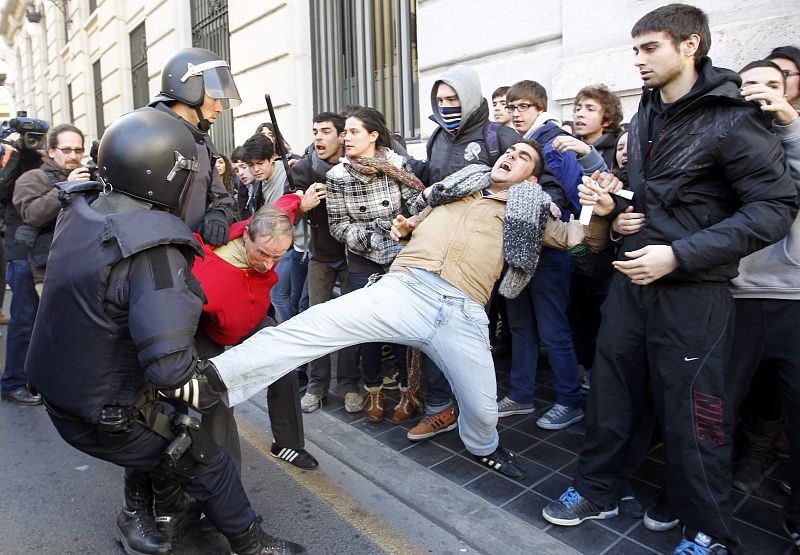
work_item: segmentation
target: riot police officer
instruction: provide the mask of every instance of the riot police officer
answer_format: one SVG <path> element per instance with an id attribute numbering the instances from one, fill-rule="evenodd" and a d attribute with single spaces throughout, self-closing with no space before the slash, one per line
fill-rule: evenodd
<path id="1" fill-rule="evenodd" d="M 229 226 L 235 220 L 235 207 L 233 199 L 226 189 L 214 165 L 219 154 L 207 132 L 222 112 L 240 104 L 241 100 L 227 62 L 211 51 L 199 48 L 186 48 L 178 51 L 165 62 L 161 74 L 161 91 L 148 105 L 182 121 L 192 133 L 197 146 L 197 159 L 199 166 L 193 187 L 188 193 L 185 220 L 191 230 L 199 233 L 206 243 L 217 247 L 228 242 Z"/>
<path id="2" fill-rule="evenodd" d="M 152 512 L 153 497 L 149 481 L 144 488 L 139 478 L 145 476 L 157 488 L 180 482 L 179 497 L 172 500 L 178 510 L 198 505 L 238 554 L 306 553 L 302 546 L 264 534 L 228 453 L 214 444 L 194 419 L 177 410 L 163 399 L 179 392 L 199 411 L 210 408 L 224 389 L 212 365 L 195 357 L 193 338 L 203 303 L 202 292 L 191 273 L 192 260 L 201 250 L 185 222 L 192 185 L 200 167 L 193 137 L 182 122 L 155 109 L 144 109 L 122 116 L 107 129 L 100 145 L 98 160 L 100 182 L 70 182 L 61 188 L 63 207 L 52 244 L 41 302 L 26 366 L 32 385 L 40 392 L 54 425 L 65 441 L 87 454 L 126 468 L 125 507 L 117 520 L 117 535 L 127 553 L 172 553 L 172 543 L 155 528 Z"/>

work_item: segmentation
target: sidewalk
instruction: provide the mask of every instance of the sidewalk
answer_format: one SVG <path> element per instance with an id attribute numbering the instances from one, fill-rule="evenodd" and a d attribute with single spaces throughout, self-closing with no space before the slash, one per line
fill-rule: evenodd
<path id="1" fill-rule="evenodd" d="M 426 518 L 449 530 L 481 553 L 594 554 L 641 554 L 668 553 L 678 543 L 679 531 L 656 533 L 645 529 L 640 518 L 622 516 L 603 522 L 589 521 L 580 526 L 570 528 L 550 525 L 541 518 L 541 508 L 561 494 L 571 481 L 584 435 L 583 423 L 561 431 L 549 431 L 538 428 L 535 422 L 549 407 L 555 397 L 551 374 L 546 367 L 539 372 L 535 414 L 506 417 L 499 420 L 501 444 L 520 455 L 529 472 L 524 482 L 513 481 L 473 463 L 455 430 L 421 442 L 410 442 L 405 433 L 418 422 L 419 417 L 401 426 L 387 422 L 369 423 L 364 413 L 351 414 L 344 411 L 343 400 L 330 393 L 320 410 L 303 416 L 307 440 L 375 483 Z M 766 554 L 790 554 L 792 548 L 782 529 L 780 514 L 783 495 L 777 486 L 782 464 L 775 462 L 770 469 L 770 475 L 753 495 L 734 494 L 735 516 L 738 533 L 746 546 Z M 631 480 L 634 490 L 645 507 L 652 500 L 663 481 L 663 447 L 659 445 L 651 450 L 645 462 Z M 501 398 L 507 389 L 509 360 L 496 359 Z M 394 407 L 397 391 L 387 391 L 386 409 Z"/>

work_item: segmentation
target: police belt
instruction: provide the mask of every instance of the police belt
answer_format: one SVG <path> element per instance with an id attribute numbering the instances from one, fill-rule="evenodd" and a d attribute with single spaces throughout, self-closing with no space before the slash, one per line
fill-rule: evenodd
<path id="1" fill-rule="evenodd" d="M 131 422 L 137 422 L 162 437 L 168 440 L 174 439 L 176 435 L 172 429 L 172 419 L 158 410 L 157 406 L 158 402 L 157 395 L 154 390 L 147 390 L 131 406 L 123 408 Z M 98 425 L 99 423 L 78 416 L 57 406 L 43 398 L 43 403 L 48 413 L 60 419 L 94 425 Z"/>

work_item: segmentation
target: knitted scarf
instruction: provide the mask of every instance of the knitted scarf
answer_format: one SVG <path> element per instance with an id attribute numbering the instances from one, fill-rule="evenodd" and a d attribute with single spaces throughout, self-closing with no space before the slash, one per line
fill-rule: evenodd
<path id="1" fill-rule="evenodd" d="M 375 157 L 359 157 L 347 158 L 354 170 L 364 175 L 375 175 L 382 173 L 398 183 L 415 189 L 421 191 L 425 188 L 423 184 L 414 174 L 396 166 L 389 161 L 386 147 L 380 147 L 377 151 Z"/>
<path id="2" fill-rule="evenodd" d="M 526 181 L 510 186 L 503 225 L 503 249 L 508 268 L 501 281 L 499 292 L 506 298 L 516 298 L 530 280 L 535 271 L 543 242 L 545 222 L 548 216 L 551 198 L 538 184 Z M 462 169 L 434 185 L 428 200 L 430 206 L 436 206 L 455 201 L 487 188 L 491 184 L 490 169 L 483 165 L 473 164 Z"/>

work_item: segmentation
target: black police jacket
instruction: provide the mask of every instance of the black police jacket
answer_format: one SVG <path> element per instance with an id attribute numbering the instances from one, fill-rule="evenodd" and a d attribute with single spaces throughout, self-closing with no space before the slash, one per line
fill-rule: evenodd
<path id="1" fill-rule="evenodd" d="M 630 128 L 627 171 L 637 210 L 646 214 L 647 222 L 641 231 L 624 239 L 620 253 L 632 251 L 647 245 L 671 245 L 680 267 L 664 278 L 686 281 L 726 281 L 738 275 L 739 259 L 785 237 L 797 210 L 795 189 L 785 163 L 780 142 L 763 124 L 755 104 L 745 102 L 739 92 L 740 79 L 733 71 L 713 67 L 707 56 L 698 63 L 699 78 L 692 91 L 663 110 L 661 120 L 656 124 L 659 89 L 644 90 L 639 110 L 632 120 Z"/>
<path id="2" fill-rule="evenodd" d="M 141 209 L 110 215 L 100 214 L 90 207 L 84 195 L 78 195 L 60 212 L 51 249 L 46 278 L 26 364 L 26 371 L 31 383 L 47 402 L 82 419 L 96 422 L 104 405 L 130 406 L 144 392 L 147 385 L 160 389 L 178 388 L 189 379 L 195 367 L 193 337 L 202 308 L 201 289 L 193 290 L 191 267 L 195 255 L 203 252 L 184 222 L 167 212 Z"/>

